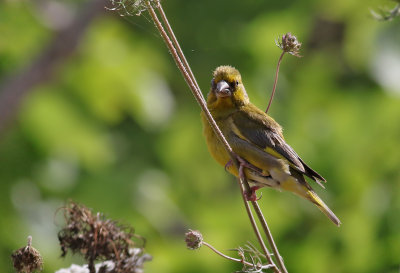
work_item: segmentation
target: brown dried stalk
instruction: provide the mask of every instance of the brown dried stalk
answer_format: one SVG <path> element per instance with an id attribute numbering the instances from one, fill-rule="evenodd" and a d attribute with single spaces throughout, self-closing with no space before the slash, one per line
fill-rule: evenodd
<path id="1" fill-rule="evenodd" d="M 288 53 L 292 55 L 297 57 L 301 57 L 302 56 L 298 53 L 301 47 L 301 43 L 297 40 L 296 36 L 292 35 L 289 31 L 289 33 L 284 34 L 281 38 L 275 41 L 277 46 L 282 50 L 282 52 L 279 58 L 276 70 L 275 76 L 272 93 L 266 110 L 265 113 L 268 113 L 268 111 L 271 105 L 276 90 L 279 72 L 280 66 L 285 53 Z"/>
<path id="2" fill-rule="evenodd" d="M 189 230 L 185 235 L 185 239 L 186 245 L 188 249 L 193 250 L 199 249 L 202 245 L 206 246 L 218 255 L 228 260 L 240 263 L 243 265 L 243 270 L 239 272 L 262 272 L 263 269 L 268 269 L 276 266 L 272 264 L 263 265 L 260 256 L 264 255 L 256 249 L 251 244 L 247 244 L 244 248 L 240 247 L 234 250 L 238 252 L 240 259 L 229 256 L 225 254 L 218 250 L 210 244 L 204 241 L 202 234 L 197 230 Z M 246 257 L 246 253 L 249 255 Z M 249 259 L 252 262 L 248 262 Z"/>
<path id="3" fill-rule="evenodd" d="M 284 55 L 287 52 L 283 51 L 280 56 L 278 62 L 276 70 L 275 77 L 274 81 L 273 88 L 269 102 L 267 107 L 265 113 L 268 113 L 268 111 L 271 105 L 272 101 L 273 100 L 276 89 L 278 78 L 280 65 Z"/>

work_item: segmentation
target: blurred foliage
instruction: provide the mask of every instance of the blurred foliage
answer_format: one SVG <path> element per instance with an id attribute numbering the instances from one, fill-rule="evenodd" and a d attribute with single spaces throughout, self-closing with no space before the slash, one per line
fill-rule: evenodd
<path id="1" fill-rule="evenodd" d="M 0 137 L 0 267 L 3 272 L 12 272 L 11 253 L 25 242 L 27 235 L 31 234 L 44 260 L 44 273 L 82 261 L 72 257 L 62 260 L 57 238 L 61 218 L 54 212 L 70 199 L 128 223 L 147 239 L 146 251 L 155 258 L 145 266 L 145 272 L 233 272 L 241 266 L 225 261 L 205 249 L 194 252 L 186 250 L 183 233 L 190 228 L 199 229 L 207 241 L 222 250 L 237 247 L 255 239 L 245 213 L 235 180 L 214 162 L 209 155 L 203 139 L 198 107 L 146 13 L 139 17 L 120 17 L 109 11 L 93 22 L 74 55 L 61 66 L 52 80 L 37 87 L 25 97 L 15 120 Z M 289 272 L 398 272 L 400 261 L 400 121 L 400 43 L 399 20 L 381 23 L 369 17 L 369 10 L 382 4 L 376 0 L 301 1 L 223 0 L 164 0 L 163 5 L 204 93 L 208 92 L 212 69 L 219 65 L 230 64 L 240 69 L 251 100 L 262 109 L 266 107 L 272 85 L 275 66 L 280 53 L 273 40 L 290 31 L 303 43 L 302 59 L 286 56 L 282 64 L 276 98 L 269 113 L 284 127 L 287 142 L 315 169 L 328 180 L 327 190 L 316 190 L 343 222 L 339 230 L 311 204 L 290 194 L 264 189 L 261 203 Z M 43 1 L 9 0 L 0 2 L 0 75 L 3 79 L 31 62 L 45 47 L 54 31 L 44 19 Z M 54 1 L 74 13 L 83 1 Z"/>

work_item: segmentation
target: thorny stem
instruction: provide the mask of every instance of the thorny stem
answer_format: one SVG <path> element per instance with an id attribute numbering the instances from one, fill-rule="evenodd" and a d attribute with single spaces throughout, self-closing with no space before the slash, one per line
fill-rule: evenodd
<path id="1" fill-rule="evenodd" d="M 246 265 L 250 266 L 254 266 L 254 265 L 248 262 L 243 260 L 244 259 L 239 259 L 231 257 L 227 255 L 226 255 L 219 251 L 207 242 L 203 241 L 202 244 L 206 246 L 216 253 L 222 257 L 232 261 L 239 262 Z"/>
<path id="2" fill-rule="evenodd" d="M 278 61 L 277 67 L 276 71 L 275 76 L 273 87 L 273 88 L 269 102 L 266 110 L 265 113 L 268 113 L 268 111 L 271 105 L 272 101 L 273 100 L 276 89 L 278 78 L 280 65 L 284 55 L 287 52 L 283 50 Z"/>
<path id="3" fill-rule="evenodd" d="M 208 121 L 216 134 L 219 138 L 235 166 L 239 169 L 240 165 L 235 154 L 223 135 L 208 109 L 200 89 L 195 81 L 193 74 L 189 66 L 187 62 L 183 63 L 175 47 L 180 47 L 177 41 L 175 42 L 175 46 L 164 29 L 149 1 L 146 1 L 147 8 L 156 26 L 173 57 L 175 62 L 182 74 L 185 80 L 189 86 L 196 100 L 205 114 Z M 275 266 L 269 253 L 264 243 L 248 203 L 246 199 L 246 193 L 250 188 L 244 175 L 243 177 L 239 178 L 239 184 L 247 212 L 251 223 L 256 234 L 258 240 L 264 252 L 266 257 L 273 267 L 273 268 L 276 273 L 280 273 L 280 270 Z M 167 20 L 163 22 L 168 26 L 167 30 L 169 31 L 171 36 L 175 36 L 172 33 L 172 29 L 169 25 Z M 158 9 L 166 18 L 165 13 L 162 12 L 162 7 L 159 3 Z M 287 273 L 286 269 L 283 273 Z M 265 234 L 268 238 L 268 233 Z"/>

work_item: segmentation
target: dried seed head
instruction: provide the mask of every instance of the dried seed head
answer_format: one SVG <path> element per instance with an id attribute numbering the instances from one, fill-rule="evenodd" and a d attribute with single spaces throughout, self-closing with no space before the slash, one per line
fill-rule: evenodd
<path id="1" fill-rule="evenodd" d="M 116 11 L 122 16 L 132 16 L 134 15 L 139 16 L 141 15 L 143 11 L 147 10 L 147 5 L 145 0 L 110 0 L 112 6 L 107 8 L 107 9 L 112 11 Z M 161 0 L 147 0 L 153 8 L 156 8 L 160 1 Z"/>
<path id="2" fill-rule="evenodd" d="M 63 209 L 66 222 L 65 227 L 59 231 L 58 236 L 62 252 L 62 256 L 66 255 L 68 251 L 81 254 L 87 261 L 90 268 L 94 268 L 94 262 L 106 260 L 113 262 L 115 266 L 114 272 L 125 272 L 136 273 L 141 271 L 144 262 L 151 260 L 151 256 L 144 253 L 144 238 L 134 233 L 133 227 L 123 225 L 113 220 L 106 218 L 102 213 L 96 213 L 84 206 L 70 201 Z"/>
<path id="3" fill-rule="evenodd" d="M 21 248 L 12 253 L 11 257 L 13 261 L 13 265 L 16 271 L 20 273 L 29 273 L 37 271 L 42 271 L 43 267 L 43 263 L 42 258 L 40 254 L 36 249 L 31 246 L 32 237 L 30 235 L 28 238 L 28 242 L 27 246 Z"/>
<path id="4" fill-rule="evenodd" d="M 299 55 L 299 51 L 301 47 L 301 43 L 297 40 L 296 36 L 295 36 L 290 33 L 286 33 L 288 34 L 285 34 L 279 39 L 275 41 L 277 46 L 282 50 L 285 52 L 286 52 L 297 57 L 302 57 Z"/>
<path id="5" fill-rule="evenodd" d="M 198 231 L 194 230 L 188 230 L 190 231 L 185 234 L 185 241 L 188 249 L 194 250 L 200 248 L 203 242 L 203 238 L 202 234 Z"/>

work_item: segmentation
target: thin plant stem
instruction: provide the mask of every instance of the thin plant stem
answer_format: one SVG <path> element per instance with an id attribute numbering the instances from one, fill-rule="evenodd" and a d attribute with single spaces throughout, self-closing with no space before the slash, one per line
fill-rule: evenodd
<path id="1" fill-rule="evenodd" d="M 246 199 L 245 185 L 244 181 L 245 181 L 243 169 L 243 168 L 242 164 L 239 168 L 239 177 L 238 179 L 239 185 L 244 203 L 245 208 L 250 220 L 252 226 L 258 241 L 263 251 L 266 258 L 271 265 L 273 265 L 273 269 L 276 273 L 280 273 L 281 271 L 276 266 L 273 261 L 271 255 L 268 250 L 263 240 L 260 232 L 255 221 L 254 217 L 250 208 L 249 203 Z"/>
<path id="2" fill-rule="evenodd" d="M 265 113 L 268 113 L 268 111 L 270 107 L 275 94 L 278 78 L 280 65 L 284 55 L 287 52 L 283 51 L 281 54 L 279 59 L 278 62 L 276 71 L 275 76 L 273 87 L 273 88 L 269 102 L 266 110 Z"/>
<path id="3" fill-rule="evenodd" d="M 200 90 L 200 88 L 191 69 L 183 52 L 177 39 L 169 22 L 163 9 L 161 5 L 161 2 L 158 2 L 157 9 L 159 12 L 161 16 L 162 21 L 163 21 L 175 47 L 188 73 L 198 90 Z M 201 91 L 200 93 L 201 95 L 203 99 L 205 99 Z"/>
<path id="4" fill-rule="evenodd" d="M 196 100 L 206 115 L 207 119 L 214 131 L 221 141 L 224 147 L 230 156 L 232 161 L 238 169 L 243 168 L 243 166 L 238 162 L 237 158 L 229 144 L 223 135 L 208 109 L 199 87 L 194 82 L 194 75 L 192 78 L 193 73 L 187 71 L 191 71 L 188 64 L 185 65 L 180 58 L 179 54 L 170 38 L 164 29 L 154 10 L 149 1 L 146 1 L 147 8 L 156 26 L 173 57 L 175 62 L 182 74 L 185 80 L 189 86 Z M 274 264 L 270 255 L 264 243 L 248 203 L 246 199 L 246 194 L 245 189 L 247 190 L 250 188 L 244 175 L 239 180 L 240 187 L 248 216 L 255 232 L 258 240 L 263 250 L 268 261 L 273 265 Z M 274 271 L 278 273 L 281 271 L 274 265 Z M 161 5 L 158 5 L 158 10 L 162 10 Z M 178 45 L 177 40 L 175 45 Z M 172 28 L 170 32 L 172 33 Z"/>
<path id="5" fill-rule="evenodd" d="M 222 142 L 223 146 L 227 150 L 236 166 L 238 163 L 236 158 L 233 153 L 232 149 L 224 137 L 208 109 L 199 89 L 195 85 L 192 80 L 182 62 L 180 59 L 178 54 L 171 40 L 165 31 L 162 25 L 149 1 L 146 1 L 146 4 L 153 20 L 162 37 L 171 53 L 174 59 L 176 64 L 181 72 L 185 80 L 189 86 L 196 100 L 202 109 L 205 113 L 208 121 L 210 123 L 216 134 Z"/>
<path id="6" fill-rule="evenodd" d="M 285 266 L 282 258 L 279 253 L 278 249 L 274 241 L 272 234 L 260 208 L 257 202 L 252 200 L 252 204 L 255 211 L 260 221 L 262 227 L 265 233 L 268 240 L 269 244 L 271 247 L 278 264 L 283 273 L 287 273 L 287 270 Z"/>
<path id="7" fill-rule="evenodd" d="M 250 263 L 241 259 L 231 257 L 227 255 L 226 255 L 219 251 L 211 245 L 206 242 L 203 241 L 202 244 L 206 246 L 216 253 L 222 257 L 232 261 L 239 262 L 246 265 L 251 266 L 253 266 L 254 265 Z"/>

